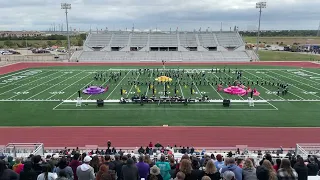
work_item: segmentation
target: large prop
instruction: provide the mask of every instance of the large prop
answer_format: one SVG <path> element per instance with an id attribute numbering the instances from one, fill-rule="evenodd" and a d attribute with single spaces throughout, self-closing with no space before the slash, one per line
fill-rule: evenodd
<path id="1" fill-rule="evenodd" d="M 96 86 L 91 86 L 87 88 L 82 91 L 84 94 L 93 95 L 105 93 L 104 92 L 108 89 L 106 88 Z"/>

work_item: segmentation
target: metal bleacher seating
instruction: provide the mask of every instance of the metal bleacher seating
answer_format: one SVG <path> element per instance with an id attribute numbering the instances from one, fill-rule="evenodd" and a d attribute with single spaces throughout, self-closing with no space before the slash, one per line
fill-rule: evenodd
<path id="1" fill-rule="evenodd" d="M 102 32 L 94 34 L 89 34 L 84 44 L 85 50 L 73 56 L 73 60 L 76 59 L 79 61 L 118 61 L 125 62 L 156 61 L 161 62 L 162 60 L 171 61 L 177 61 L 188 62 L 193 61 L 197 62 L 226 61 L 248 62 L 254 59 L 258 59 L 254 52 L 249 52 L 245 50 L 245 45 L 241 37 L 238 32 L 158 32 L 133 32 L 109 31 L 111 32 Z"/>

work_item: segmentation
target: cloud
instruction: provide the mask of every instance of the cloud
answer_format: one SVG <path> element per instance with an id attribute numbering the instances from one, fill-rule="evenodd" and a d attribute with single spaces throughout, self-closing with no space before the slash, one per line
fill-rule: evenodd
<path id="1" fill-rule="evenodd" d="M 184 30 L 190 30 L 209 27 L 214 30 L 219 30 L 221 21 L 224 29 L 229 29 L 230 26 L 239 26 L 241 30 L 253 29 L 257 26 L 259 10 L 254 7 L 257 1 L 251 0 L 184 0 L 159 0 L 155 1 L 145 0 L 68 0 L 64 1 L 72 4 L 72 8 L 69 12 L 69 21 L 72 28 L 87 30 L 91 27 L 94 29 L 104 29 L 107 27 L 114 30 L 130 28 L 135 24 L 135 27 L 141 29 L 153 28 L 157 27 L 164 30 L 174 29 L 177 27 Z M 63 24 L 66 28 L 64 11 L 60 7 L 61 1 L 51 0 L 14 0 L 10 1 L 4 0 L 0 0 L 1 4 L 0 10 L 1 12 L 0 17 L 1 21 L 0 26 L 0 30 L 46 30 L 56 24 Z M 320 6 L 320 1 L 302 0 L 267 0 L 267 8 L 262 10 L 261 29 L 317 29 L 320 18 L 320 13 L 317 11 Z"/>

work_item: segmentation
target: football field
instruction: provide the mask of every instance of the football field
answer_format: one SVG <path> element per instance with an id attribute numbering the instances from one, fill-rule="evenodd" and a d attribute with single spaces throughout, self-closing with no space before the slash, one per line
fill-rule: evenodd
<path id="1" fill-rule="evenodd" d="M 261 66 L 207 66 L 185 67 L 171 66 L 164 69 L 160 66 L 145 67 L 129 66 L 69 66 L 67 67 L 47 67 L 27 69 L 0 76 L 0 107 L 1 118 L 0 122 L 2 126 L 160 126 L 164 125 L 175 126 L 262 126 L 285 127 L 311 127 L 320 126 L 320 69 Z M 197 99 L 207 96 L 210 100 L 205 102 L 191 102 L 186 105 L 182 103 L 146 103 L 142 106 L 138 103 L 119 104 L 120 97 L 131 99 L 135 95 L 154 96 L 158 97 L 163 96 L 166 90 L 169 96 L 176 94 L 184 98 Z M 242 72 L 241 82 L 247 87 L 254 88 L 259 92 L 260 96 L 254 96 L 254 107 L 249 107 L 248 100 L 249 95 L 231 95 L 217 89 L 221 82 L 224 89 L 236 79 L 238 70 Z M 97 95 L 88 95 L 81 93 L 82 102 L 80 107 L 76 107 L 78 91 L 82 91 L 89 86 L 100 86 L 108 89 L 104 93 Z M 183 76 L 178 78 L 170 77 L 173 81 L 168 84 L 160 83 L 155 80 L 167 72 L 177 72 Z M 288 93 L 284 95 L 278 93 L 278 84 L 288 85 Z M 96 99 L 104 99 L 104 107 L 96 107 Z M 231 101 L 230 107 L 223 107 L 222 102 L 225 98 Z"/>

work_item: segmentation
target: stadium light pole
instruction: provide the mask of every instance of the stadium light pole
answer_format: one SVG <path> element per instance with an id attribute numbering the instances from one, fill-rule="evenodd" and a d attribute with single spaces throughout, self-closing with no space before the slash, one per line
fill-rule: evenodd
<path id="1" fill-rule="evenodd" d="M 68 45 L 67 49 L 68 53 L 68 60 L 70 57 L 70 41 L 69 32 L 68 17 L 68 10 L 71 9 L 71 4 L 65 3 L 61 3 L 61 9 L 64 9 L 65 11 L 66 17 L 67 33 L 67 37 Z"/>
<path id="2" fill-rule="evenodd" d="M 265 8 L 266 8 L 266 2 L 257 2 L 256 4 L 256 8 L 259 9 L 259 19 L 258 30 L 257 39 L 257 43 L 256 52 L 258 56 L 259 44 L 260 28 L 261 21 L 261 17 L 262 9 Z"/>

